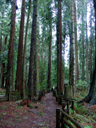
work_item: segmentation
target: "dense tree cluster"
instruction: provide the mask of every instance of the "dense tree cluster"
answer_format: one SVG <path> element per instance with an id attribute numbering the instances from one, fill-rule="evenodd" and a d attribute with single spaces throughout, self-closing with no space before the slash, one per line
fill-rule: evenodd
<path id="1" fill-rule="evenodd" d="M 6 88 L 6 94 L 9 101 L 10 99 L 10 92 L 14 90 L 19 92 L 22 98 L 29 97 L 31 101 L 38 94 L 40 90 L 49 90 L 53 87 L 57 87 L 57 92 L 59 95 L 64 94 L 64 85 L 71 85 L 75 93 L 77 88 L 77 84 L 81 82 L 86 84 L 86 89 L 89 89 L 89 94 L 82 100 L 94 105 L 96 102 L 96 92 L 95 94 L 96 87 L 95 83 L 96 75 L 96 43 L 96 1 L 86 0 L 79 0 L 81 1 L 73 0 L 31 0 L 25 1 L 27 0 L 22 0 L 22 1 L 21 6 L 17 6 L 21 1 L 13 0 L 1 0 L 0 3 L 0 87 Z"/>

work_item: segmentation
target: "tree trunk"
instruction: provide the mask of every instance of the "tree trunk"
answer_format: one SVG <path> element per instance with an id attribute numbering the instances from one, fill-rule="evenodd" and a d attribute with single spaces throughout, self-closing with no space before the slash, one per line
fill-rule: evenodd
<path id="1" fill-rule="evenodd" d="M 58 0 L 58 9 L 57 24 L 57 84 L 58 92 L 59 94 L 63 94 L 63 83 L 62 68 L 62 15 L 61 11 L 62 7 L 61 6 L 61 1 L 63 0 Z"/>
<path id="2" fill-rule="evenodd" d="M 31 101 L 34 97 L 34 86 L 37 86 L 32 84 L 34 84 L 34 77 L 36 76 L 33 76 L 37 74 L 34 73 L 34 70 L 37 70 L 33 68 L 35 68 L 35 62 L 34 61 L 36 60 L 33 60 L 37 58 L 33 58 L 37 56 L 35 56 L 36 54 L 36 49 L 33 48 L 36 48 L 36 34 L 37 20 L 37 1 L 39 0 L 34 0 L 33 3 L 33 16 L 32 27 L 31 40 L 30 55 L 30 60 L 29 71 L 28 84 L 29 92 L 28 96 L 30 99 Z"/>
<path id="3" fill-rule="evenodd" d="M 0 87 L 2 87 L 2 62 L 0 58 Z M 0 34 L 0 57 L 2 53 L 2 31 Z"/>
<path id="4" fill-rule="evenodd" d="M 87 1 L 86 4 L 86 80 L 88 85 L 89 81 L 89 78 L 88 73 L 89 75 L 88 68 L 89 67 L 88 64 L 89 66 L 88 59 L 88 36 L 87 23 Z"/>
<path id="5" fill-rule="evenodd" d="M 13 80 L 12 81 L 13 76 L 12 78 L 13 72 L 12 74 L 13 68 L 12 70 L 13 66 L 13 62 L 14 48 L 14 43 L 15 29 L 15 24 L 16 10 L 16 0 L 14 0 L 12 4 L 13 4 L 12 7 L 12 15 L 11 24 L 10 39 L 9 45 L 8 60 L 7 70 L 6 85 L 6 94 L 9 101 L 10 89 L 11 84 L 12 86 L 12 82 Z"/>
<path id="6" fill-rule="evenodd" d="M 49 53 L 48 66 L 48 87 L 50 90 L 51 86 L 51 48 L 52 36 L 52 25 L 50 25 L 50 30 L 49 34 L 50 32 L 49 41 Z"/>
<path id="7" fill-rule="evenodd" d="M 26 50 L 27 40 L 27 36 L 29 24 L 29 20 L 31 9 L 31 0 L 29 0 L 29 1 L 28 5 L 29 3 L 28 13 L 26 25 L 25 36 L 24 48 L 23 55 L 23 66 L 22 75 L 23 73 L 22 78 L 22 84 L 24 88 L 24 84 L 26 87 L 26 83 L 25 80 L 26 82 L 25 77 L 26 79 L 25 74 L 25 64 Z"/>
<path id="8" fill-rule="evenodd" d="M 37 94 L 37 46 L 35 41 L 34 48 L 34 68 L 33 81 L 33 87 L 34 89 L 33 88 L 34 92 L 34 96 L 38 95 Z"/>
<path id="9" fill-rule="evenodd" d="M 84 81 L 85 72 L 84 68 L 85 62 L 84 49 L 85 48 L 84 43 L 84 13 L 82 9 L 82 81 Z"/>
<path id="10" fill-rule="evenodd" d="M 92 65 L 92 54 L 93 54 L 92 49 L 93 48 L 93 40 L 92 40 L 93 35 L 92 35 L 92 16 L 91 15 L 92 15 L 92 13 L 90 14 L 91 19 L 90 19 L 90 29 L 91 29 L 91 35 L 90 35 L 90 82 L 92 78 L 92 70 L 93 70 L 93 65 Z M 92 9 L 91 9 L 92 10 Z M 91 12 L 92 12 L 92 11 Z"/>
<path id="11" fill-rule="evenodd" d="M 17 66 L 16 79 L 16 90 L 18 90 L 21 94 L 22 99 L 24 95 L 23 93 L 24 91 L 23 92 L 22 78 L 22 63 L 23 57 L 22 59 L 23 51 L 23 43 L 24 29 L 24 22 L 25 8 L 25 0 L 22 0 L 22 4 L 21 15 L 20 27 L 19 38 L 18 54 L 17 62 Z"/>
<path id="12" fill-rule="evenodd" d="M 48 17 L 50 17 L 50 19 L 48 19 L 49 27 L 49 39 L 48 37 L 49 45 L 49 53 L 48 56 L 49 54 L 48 61 L 48 80 L 47 85 L 48 83 L 48 89 L 52 88 L 51 87 L 51 51 L 52 37 L 52 14 L 51 7 L 51 3 L 49 1 L 48 6 L 48 11 L 49 9 L 48 13 Z"/>
<path id="13" fill-rule="evenodd" d="M 78 58 L 78 50 L 77 37 L 77 22 L 76 9 L 76 3 L 74 1 L 74 22 L 75 26 L 74 24 L 75 30 L 75 61 L 76 67 L 75 65 L 76 71 L 76 80 L 75 78 L 76 82 L 76 84 L 79 79 L 79 71 Z"/>
<path id="14" fill-rule="evenodd" d="M 5 73 L 6 69 L 6 67 L 5 63 L 2 63 L 2 88 L 5 88 L 6 86 L 6 81 L 7 73 Z M 4 40 L 3 51 L 3 53 L 6 49 L 4 48 L 6 48 L 7 40 L 7 35 Z"/>
<path id="15" fill-rule="evenodd" d="M 0 87 L 2 87 L 2 69 L 3 71 L 2 66 L 2 59 L 0 58 Z M 0 55 L 1 57 L 2 51 L 2 31 L 1 29 L 0 31 Z M 4 17 L 4 11 L 2 14 L 2 20 Z M 3 25 L 3 21 L 1 24 L 1 28 L 2 30 Z"/>
<path id="16" fill-rule="evenodd" d="M 5 63 L 2 63 L 2 84 L 1 88 L 4 88 L 5 78 L 5 72 L 4 74 L 5 70 Z"/>
<path id="17" fill-rule="evenodd" d="M 75 64 L 76 66 L 75 59 L 76 59 L 75 56 L 75 32 L 74 19 L 74 1 L 71 1 L 71 8 L 72 6 L 71 11 L 71 25 L 70 38 L 70 59 L 69 72 L 69 84 L 74 87 L 75 85 L 76 78 L 75 73 L 76 75 Z"/>
<path id="18" fill-rule="evenodd" d="M 88 103 L 90 104 L 88 105 L 92 105 L 96 104 L 96 0 L 93 0 L 95 11 L 95 63 L 94 61 L 95 65 L 94 63 L 94 69 L 91 82 L 90 83 L 90 87 L 88 95 L 81 101 L 78 103 L 82 103 L 84 101 Z"/>
<path id="19" fill-rule="evenodd" d="M 2 31 L 0 34 L 0 53 L 1 55 L 2 45 Z"/>

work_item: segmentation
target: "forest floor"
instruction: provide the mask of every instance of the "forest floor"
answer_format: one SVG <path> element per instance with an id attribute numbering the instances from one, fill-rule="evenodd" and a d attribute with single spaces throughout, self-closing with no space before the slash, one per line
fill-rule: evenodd
<path id="1" fill-rule="evenodd" d="M 30 108 L 26 106 L 22 106 L 17 103 L 19 102 L 10 102 L 12 101 L 6 102 L 0 102 L 0 128 L 56 128 L 56 108 L 61 108 L 61 106 L 56 103 L 56 101 L 55 97 L 52 96 L 52 93 L 48 93 L 42 98 L 41 102 L 36 102 L 31 104 L 31 108 Z M 71 109 L 70 112 L 71 116 L 79 122 L 85 127 L 83 128 L 96 128 L 96 105 L 91 107 L 92 108 L 88 108 L 88 105 L 84 103 L 82 108 L 82 106 L 79 107 L 75 105 L 75 110 L 77 111 L 73 112 Z"/>
<path id="2" fill-rule="evenodd" d="M 56 126 L 56 108 L 60 107 L 56 102 L 55 98 L 52 95 L 52 93 L 48 93 L 43 97 L 41 102 L 33 103 L 32 108 L 31 110 L 29 107 L 25 106 L 17 106 L 19 105 L 15 102 L 4 102 L 0 103 L 0 128 L 42 128 L 40 127 L 45 128 L 55 128 Z"/>

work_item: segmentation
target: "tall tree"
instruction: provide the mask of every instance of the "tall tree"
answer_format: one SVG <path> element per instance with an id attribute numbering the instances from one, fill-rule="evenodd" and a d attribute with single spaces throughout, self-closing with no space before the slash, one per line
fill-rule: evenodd
<path id="1" fill-rule="evenodd" d="M 5 86 L 6 81 L 6 77 L 5 73 L 6 71 L 6 67 L 5 62 L 2 61 L 1 67 L 2 75 L 2 79 L 1 77 L 2 82 L 1 80 L 2 86 L 0 87 L 5 88 L 6 84 Z M 4 40 L 2 51 L 3 52 L 4 52 L 6 47 L 7 41 L 7 35 Z"/>
<path id="2" fill-rule="evenodd" d="M 63 94 L 63 84 L 62 69 L 62 10 L 61 12 L 62 8 L 61 6 L 62 0 L 58 0 L 58 8 L 57 23 L 57 86 L 58 92 L 59 94 Z"/>
<path id="3" fill-rule="evenodd" d="M 35 77 L 37 77 L 33 75 L 37 75 L 34 73 L 34 70 L 37 70 L 33 68 L 36 68 L 35 65 L 36 58 L 33 57 L 36 57 L 36 34 L 37 20 L 37 4 L 38 0 L 34 0 L 33 3 L 33 18 L 32 25 L 31 40 L 30 55 L 30 60 L 29 71 L 28 84 L 29 92 L 28 96 L 30 99 L 31 101 L 34 97 L 34 90 L 35 92 L 34 87 L 35 85 L 36 87 L 36 82 L 34 86 L 34 78 Z"/>
<path id="4" fill-rule="evenodd" d="M 84 15 L 82 10 L 82 80 L 84 80 L 85 71 L 84 68 L 85 61 L 84 56 L 84 46 L 85 48 L 84 43 Z"/>
<path id="5" fill-rule="evenodd" d="M 0 87 L 4 86 L 3 85 L 2 81 L 3 79 L 3 73 L 2 75 L 3 71 L 3 69 L 2 60 L 0 56 Z M 2 34 L 3 22 L 1 22 L 1 26 L 0 27 L 1 27 L 0 34 L 0 55 L 1 57 L 3 47 L 2 46 L 3 42 L 2 44 Z M 2 17 L 3 20 L 4 17 L 4 9 L 1 13 Z M 1 5 L 2 5 L 2 4 L 1 3 Z"/>
<path id="6" fill-rule="evenodd" d="M 88 32 L 87 27 L 88 29 L 87 20 L 87 0 L 86 3 L 86 79 L 87 85 L 89 83 L 89 79 L 88 70 L 89 65 L 88 60 L 89 60 L 88 55 Z"/>
<path id="7" fill-rule="evenodd" d="M 27 35 L 28 37 L 27 32 L 28 34 L 29 21 L 31 9 L 31 0 L 29 0 L 28 7 L 28 13 L 26 25 L 25 32 L 25 40 L 24 45 L 23 58 L 23 66 L 22 75 L 23 73 L 22 78 L 22 83 L 24 89 L 24 87 L 26 82 L 25 81 L 25 68 L 26 70 L 25 63 L 26 54 L 27 40 Z"/>
<path id="8" fill-rule="evenodd" d="M 13 72 L 12 74 L 13 69 L 12 71 L 13 66 L 13 62 L 14 48 L 14 43 L 15 29 L 15 24 L 16 10 L 16 0 L 13 0 L 12 5 L 12 11 L 11 24 L 10 39 L 9 45 L 8 60 L 7 71 L 6 86 L 6 93 L 8 97 L 7 97 L 9 101 L 10 89 L 11 84 L 12 86 L 12 82 L 13 80 L 12 81 L 13 76 L 12 78 Z"/>
<path id="9" fill-rule="evenodd" d="M 48 65 L 48 88 L 51 88 L 51 50 L 52 36 L 52 15 L 51 6 L 51 2 L 50 0 L 47 4 L 49 5 L 47 5 L 48 7 L 48 17 L 50 17 L 50 19 L 48 19 L 49 29 L 49 35 L 48 39 L 49 43 L 49 52 Z"/>
<path id="10" fill-rule="evenodd" d="M 22 59 L 23 51 L 23 43 L 24 29 L 24 22 L 25 8 L 25 0 L 22 0 L 22 4 L 21 15 L 20 27 L 19 38 L 18 54 L 17 62 L 17 66 L 16 79 L 16 91 L 17 89 L 20 93 L 21 91 L 21 96 L 22 98 L 24 94 L 23 93 L 22 77 L 22 63 L 23 57 Z"/>
<path id="11" fill-rule="evenodd" d="M 93 50 L 92 52 L 93 46 L 93 37 L 92 24 L 92 5 L 91 3 L 91 7 L 90 18 L 90 27 L 91 31 L 90 38 L 90 82 L 92 78 L 92 71 L 93 69 L 92 60 Z"/>
<path id="12" fill-rule="evenodd" d="M 1 62 L 2 64 L 1 59 L 2 45 L 2 32 L 0 32 L 0 88 L 2 85 L 2 65 Z"/>
<path id="13" fill-rule="evenodd" d="M 90 84 L 90 88 L 88 94 L 83 100 L 78 103 L 80 103 L 84 101 L 88 103 L 90 104 L 88 105 L 92 105 L 96 104 L 96 0 L 93 0 L 94 7 L 95 11 L 95 56 L 94 69 L 92 76 L 92 78 Z"/>
<path id="14" fill-rule="evenodd" d="M 76 7 L 76 0 L 74 3 L 74 25 L 75 29 L 74 27 L 75 31 L 74 29 L 75 33 L 75 63 L 76 65 L 75 66 L 76 70 L 75 68 L 76 72 L 76 74 L 75 77 L 76 75 L 75 81 L 76 79 L 76 84 L 79 79 L 79 71 L 78 58 L 78 48 L 77 35 L 77 20 Z"/>
<path id="15" fill-rule="evenodd" d="M 76 73 L 75 66 L 76 65 L 75 60 L 76 59 L 75 56 L 76 55 L 75 52 L 75 32 L 74 19 L 74 1 L 71 1 L 71 25 L 70 38 L 70 59 L 69 72 L 69 84 L 72 86 L 76 85 L 75 84 L 76 79 L 75 81 L 76 77 L 76 75 L 75 77 Z"/>

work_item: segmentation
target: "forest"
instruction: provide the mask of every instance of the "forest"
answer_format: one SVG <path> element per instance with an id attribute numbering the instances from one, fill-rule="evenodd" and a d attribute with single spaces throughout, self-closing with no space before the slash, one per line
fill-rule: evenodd
<path id="1" fill-rule="evenodd" d="M 96 128 L 96 0 L 0 0 L 0 128 Z"/>

